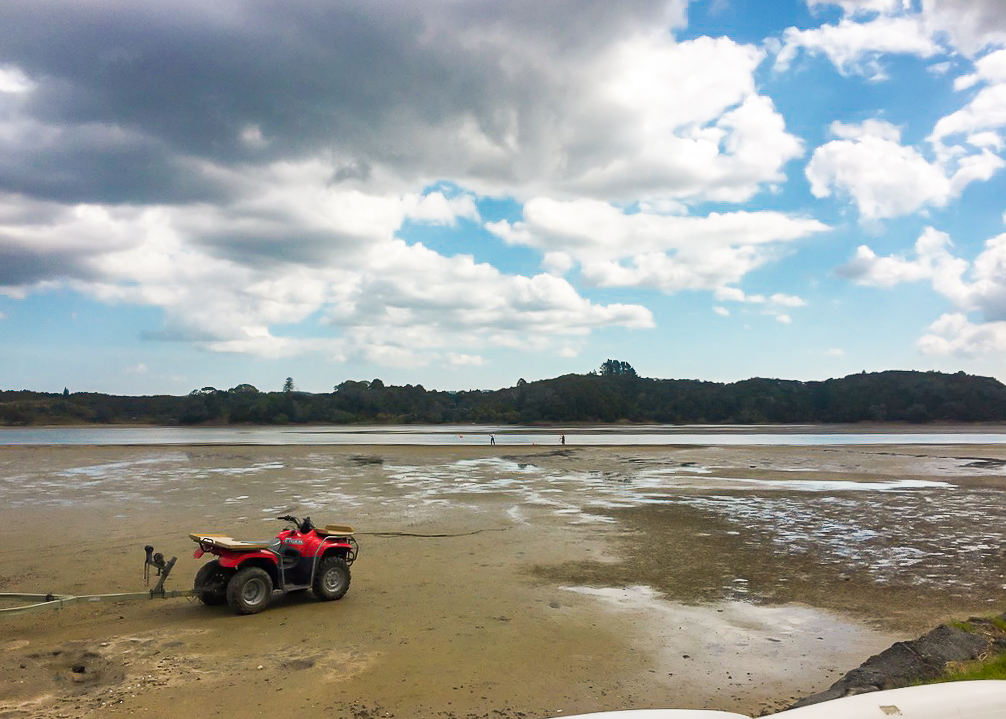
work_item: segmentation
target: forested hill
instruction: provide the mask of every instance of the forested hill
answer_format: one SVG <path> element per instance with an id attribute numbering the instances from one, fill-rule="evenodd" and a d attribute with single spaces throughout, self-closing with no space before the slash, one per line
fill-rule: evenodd
<path id="1" fill-rule="evenodd" d="M 813 382 L 755 378 L 734 383 L 638 378 L 628 363 L 608 361 L 596 372 L 531 382 L 519 381 L 516 386 L 492 391 L 426 391 L 421 385 L 389 386 L 379 381 L 344 381 L 325 394 L 298 392 L 290 378 L 281 392 L 263 392 L 247 384 L 224 390 L 207 387 L 183 396 L 121 396 L 87 393 L 52 394 L 27 391 L 0 391 L 0 425 L 31 425 L 95 423 L 170 424 L 401 423 L 605 423 L 626 421 L 644 423 L 730 423 L 979 422 L 1006 422 L 1006 386 L 994 378 L 932 372 L 891 371 Z"/>

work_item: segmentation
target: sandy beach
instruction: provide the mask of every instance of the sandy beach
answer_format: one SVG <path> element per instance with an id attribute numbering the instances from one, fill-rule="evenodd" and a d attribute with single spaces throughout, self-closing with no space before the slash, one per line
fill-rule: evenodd
<path id="1" fill-rule="evenodd" d="M 279 598 L 264 613 L 246 617 L 185 599 L 90 604 L 0 619 L 0 718 L 288 716 L 294 713 L 358 719 L 384 717 L 548 717 L 615 709 L 665 707 L 722 709 L 754 715 L 829 686 L 840 675 L 895 641 L 913 638 L 941 621 L 1006 610 L 1002 557 L 1006 507 L 1006 446 L 666 447 L 493 447 L 1 447 L 0 455 L 0 592 L 106 593 L 142 590 L 143 545 L 179 558 L 168 588 L 189 589 L 198 566 L 188 532 L 218 532 L 252 540 L 271 536 L 283 526 L 273 517 L 287 513 L 356 526 L 361 549 L 347 596 L 338 602 L 320 603 L 308 593 Z"/>

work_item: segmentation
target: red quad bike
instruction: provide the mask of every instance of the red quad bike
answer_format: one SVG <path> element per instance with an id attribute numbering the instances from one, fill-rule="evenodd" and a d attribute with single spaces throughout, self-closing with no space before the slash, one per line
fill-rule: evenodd
<path id="1" fill-rule="evenodd" d="M 311 589 L 316 597 L 322 601 L 339 600 L 349 589 L 351 578 L 349 567 L 358 556 L 358 542 L 354 539 L 352 526 L 328 525 L 323 528 L 316 528 L 309 517 L 302 521 L 291 515 L 277 518 L 293 525 L 282 530 L 275 539 L 263 541 L 241 541 L 219 534 L 192 534 L 188 535 L 199 545 L 193 556 L 197 559 L 210 553 L 217 557 L 203 566 L 195 576 L 194 592 L 206 605 L 220 605 L 227 603 L 237 614 L 252 614 L 264 610 L 274 594 Z"/>

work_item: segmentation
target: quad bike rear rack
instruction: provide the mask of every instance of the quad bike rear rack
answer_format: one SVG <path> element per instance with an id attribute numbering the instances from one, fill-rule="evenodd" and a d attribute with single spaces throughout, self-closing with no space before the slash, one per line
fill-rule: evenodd
<path id="1" fill-rule="evenodd" d="M 165 590 L 164 585 L 178 557 L 171 557 L 168 561 L 149 544 L 145 548 L 144 577 L 149 582 L 151 568 L 155 569 L 158 580 L 155 586 L 147 591 L 139 592 L 85 595 L 21 593 L 0 593 L 0 600 L 21 601 L 33 602 L 29 604 L 0 609 L 0 617 L 19 615 L 47 609 L 58 609 L 75 604 L 108 601 L 112 602 L 159 598 L 163 599 L 195 596 L 194 590 Z"/>

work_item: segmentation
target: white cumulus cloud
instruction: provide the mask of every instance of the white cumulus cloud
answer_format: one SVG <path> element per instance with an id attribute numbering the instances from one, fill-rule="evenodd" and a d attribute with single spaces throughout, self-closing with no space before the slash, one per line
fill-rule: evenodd
<path id="1" fill-rule="evenodd" d="M 1002 11 L 1002 0 L 807 0 L 808 6 L 814 9 L 830 6 L 841 8 L 845 16 L 837 26 L 828 26 L 803 32 L 793 29 L 786 36 L 792 39 L 792 45 L 785 48 L 793 55 L 801 46 L 824 52 L 840 67 L 856 66 L 865 60 L 877 68 L 875 53 L 886 51 L 907 53 L 929 58 L 939 47 L 973 58 L 989 48 L 1006 45 L 1006 16 Z M 898 28 L 888 37 L 881 37 L 879 30 L 884 27 Z"/>
<path id="2" fill-rule="evenodd" d="M 924 353 L 973 355 L 1002 350 L 1006 336 L 1006 233 L 987 240 L 983 251 L 971 262 L 955 256 L 950 250 L 952 244 L 948 235 L 929 228 L 918 238 L 913 256 L 894 255 L 878 256 L 867 246 L 860 247 L 855 258 L 839 270 L 841 274 L 859 283 L 889 289 L 903 282 L 929 281 L 936 292 L 948 300 L 956 310 L 945 314 L 931 325 L 930 332 L 919 340 L 918 346 Z M 977 319 L 971 319 L 971 313 L 977 313 Z"/>
<path id="3" fill-rule="evenodd" d="M 806 169 L 812 193 L 821 199 L 837 193 L 849 197 L 855 202 L 861 216 L 868 220 L 891 218 L 915 212 L 927 206 L 941 207 L 960 195 L 970 183 L 988 179 L 1006 164 L 1002 158 L 987 149 L 973 148 L 966 154 L 930 160 L 915 148 L 901 144 L 899 128 L 883 121 L 871 120 L 857 126 L 834 123 L 831 130 L 837 138 L 816 149 Z"/>
<path id="4" fill-rule="evenodd" d="M 885 79 L 885 72 L 880 62 L 881 56 L 898 54 L 929 58 L 941 53 L 941 49 L 928 32 L 920 17 L 881 15 L 866 21 L 843 19 L 839 24 L 804 30 L 789 27 L 784 34 L 781 48 L 775 59 L 775 70 L 786 71 L 800 51 L 825 54 L 841 73 L 863 75 L 875 80 Z"/>
<path id="5" fill-rule="evenodd" d="M 902 145 L 900 129 L 882 120 L 868 120 L 856 126 L 837 122 L 832 125 L 833 140 L 816 149 L 805 171 L 815 197 L 849 196 L 865 220 L 887 219 L 921 211 L 928 207 L 942 207 L 960 196 L 971 183 L 987 181 L 1006 165 L 1002 155 L 1006 140 L 1006 19 L 1000 0 L 923 0 L 919 2 L 896 0 L 807 0 L 812 9 L 829 6 L 840 7 L 845 16 L 836 24 L 807 29 L 790 28 L 785 32 L 774 62 L 777 70 L 785 71 L 801 51 L 827 55 L 841 73 L 862 75 L 874 80 L 887 79 L 883 59 L 898 54 L 924 58 L 947 58 L 932 67 L 943 74 L 952 70 L 951 58 L 961 65 L 973 59 L 973 69 L 955 79 L 955 87 L 960 93 L 978 87 L 961 108 L 938 120 L 927 139 L 928 147 Z"/>
<path id="6" fill-rule="evenodd" d="M 30 91 L 35 85 L 21 69 L 12 65 L 0 65 L 0 93 L 17 94 L 24 93 Z"/>
<path id="7" fill-rule="evenodd" d="M 929 327 L 930 332 L 918 340 L 917 347 L 923 354 L 970 356 L 993 354 L 1002 354 L 1006 349 L 1006 322 L 972 323 L 964 313 L 950 313 L 942 316 Z"/>
<path id="8" fill-rule="evenodd" d="M 487 228 L 508 243 L 544 249 L 560 254 L 564 261 L 555 263 L 556 269 L 579 263 L 581 274 L 591 284 L 607 287 L 638 287 L 658 289 L 670 293 L 690 289 L 716 290 L 734 285 L 742 280 L 747 273 L 776 257 L 785 243 L 808 238 L 829 228 L 819 221 L 775 212 L 746 212 L 712 213 L 704 217 L 657 215 L 645 212 L 627 213 L 608 203 L 592 200 L 562 202 L 544 198 L 537 198 L 525 203 L 523 220 L 512 224 L 505 221 L 487 224 Z"/>
<path id="9" fill-rule="evenodd" d="M 481 366 L 485 364 L 484 358 L 478 355 L 461 354 L 450 352 L 447 355 L 448 363 L 453 366 Z"/>
<path id="10" fill-rule="evenodd" d="M 975 72 L 957 79 L 956 87 L 960 90 L 968 90 L 976 86 L 981 87 L 964 107 L 940 119 L 929 137 L 929 141 L 941 149 L 947 144 L 947 140 L 955 137 L 973 144 L 980 144 L 1001 151 L 1003 146 L 1002 133 L 1006 132 L 1006 48 L 984 57 L 975 64 Z M 950 148 L 943 152 L 952 153 L 957 148 Z"/>
<path id="11" fill-rule="evenodd" d="M 460 350 L 497 346 L 524 346 L 547 350 L 565 336 L 581 336 L 604 326 L 653 327 L 651 311 L 634 304 L 598 304 L 585 299 L 567 280 L 545 274 L 529 277 L 506 274 L 465 254 L 447 258 L 418 244 L 410 245 L 395 236 L 405 219 L 449 225 L 460 217 L 479 217 L 471 196 L 448 197 L 438 192 L 393 198 L 290 180 L 311 173 L 286 166 L 282 183 L 269 172 L 237 208 L 108 208 L 89 206 L 38 205 L 31 213 L 0 208 L 0 252 L 30 269 L 51 264 L 53 275 L 45 282 L 62 282 L 106 302 L 157 306 L 163 310 L 164 326 L 147 332 L 150 338 L 194 342 L 212 351 L 283 357 L 312 352 L 343 358 L 362 357 L 391 366 L 445 360 L 455 365 L 478 366 L 479 353 Z M 313 336 L 284 337 L 278 327 L 302 323 L 313 325 Z"/>

